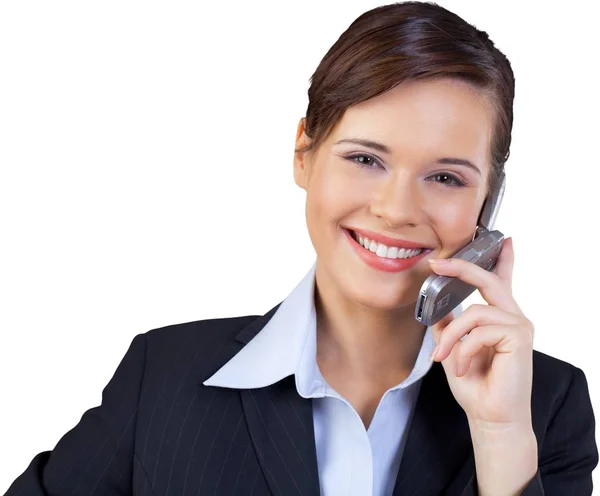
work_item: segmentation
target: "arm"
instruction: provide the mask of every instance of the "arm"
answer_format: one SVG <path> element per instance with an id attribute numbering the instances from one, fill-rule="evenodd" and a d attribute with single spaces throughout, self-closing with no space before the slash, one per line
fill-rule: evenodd
<path id="1" fill-rule="evenodd" d="M 574 367 L 570 384 L 556 412 L 550 422 L 544 437 L 539 459 L 538 471 L 521 493 L 522 496 L 565 496 L 587 496 L 592 494 L 592 472 L 598 462 L 598 452 L 595 440 L 595 420 L 585 375 L 581 369 Z M 474 475 L 463 492 L 463 496 L 477 495 L 477 481 Z"/>
<path id="2" fill-rule="evenodd" d="M 86 411 L 77 425 L 60 439 L 54 450 L 40 453 L 32 460 L 25 472 L 14 481 L 5 496 L 94 495 L 131 495 L 134 449 L 134 442 L 138 405 L 145 364 L 146 350 L 145 335 L 138 335 L 134 339 L 112 378 L 102 392 L 102 405 Z"/>

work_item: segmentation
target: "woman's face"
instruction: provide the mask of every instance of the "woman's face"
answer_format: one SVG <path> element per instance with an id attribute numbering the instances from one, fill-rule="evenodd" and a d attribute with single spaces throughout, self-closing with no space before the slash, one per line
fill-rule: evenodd
<path id="1" fill-rule="evenodd" d="M 430 272 L 428 258 L 447 258 L 471 240 L 487 192 L 486 185 L 491 169 L 489 156 L 493 114 L 486 98 L 464 82 L 446 79 L 404 82 L 388 92 L 349 108 L 316 153 L 296 154 L 294 161 L 295 182 L 307 192 L 306 214 L 309 234 L 317 255 L 317 267 L 347 299 L 380 309 L 394 309 L 415 303 L 421 285 Z M 410 260 L 414 252 L 388 250 L 407 241 L 428 249 Z M 367 250 L 355 241 L 356 232 L 371 232 L 374 243 Z M 308 144 L 301 120 L 299 124 L 296 147 Z M 457 163 L 440 163 L 440 158 L 468 160 L 473 166 Z M 377 235 L 388 236 L 387 243 L 376 243 Z M 345 142 L 358 139 L 374 142 L 374 144 Z"/>

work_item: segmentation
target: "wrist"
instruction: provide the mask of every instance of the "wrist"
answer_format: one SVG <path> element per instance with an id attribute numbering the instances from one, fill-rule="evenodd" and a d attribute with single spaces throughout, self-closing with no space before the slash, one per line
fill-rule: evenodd
<path id="1" fill-rule="evenodd" d="M 537 440 L 531 424 L 509 424 L 499 425 L 491 423 L 476 421 L 469 421 L 474 453 L 479 494 L 482 496 L 519 494 L 536 474 L 538 467 L 538 451 Z"/>
<path id="2" fill-rule="evenodd" d="M 531 420 L 527 419 L 519 422 L 511 423 L 500 423 L 468 418 L 468 423 L 472 440 L 483 446 L 505 445 L 507 442 L 536 440 Z"/>

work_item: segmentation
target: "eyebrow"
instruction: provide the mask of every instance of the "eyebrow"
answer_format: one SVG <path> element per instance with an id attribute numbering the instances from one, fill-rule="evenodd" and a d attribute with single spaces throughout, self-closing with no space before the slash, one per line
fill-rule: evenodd
<path id="1" fill-rule="evenodd" d="M 378 151 L 387 154 L 392 153 L 389 147 L 381 143 L 366 139 L 358 138 L 348 138 L 337 141 L 334 145 L 345 143 L 349 143 L 361 145 Z M 477 166 L 467 159 L 450 157 L 442 157 L 435 162 L 439 164 L 458 165 L 462 165 L 472 169 L 481 175 L 481 170 Z"/>

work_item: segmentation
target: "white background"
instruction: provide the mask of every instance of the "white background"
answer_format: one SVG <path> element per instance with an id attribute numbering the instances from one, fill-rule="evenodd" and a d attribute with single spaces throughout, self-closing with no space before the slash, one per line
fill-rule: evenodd
<path id="1" fill-rule="evenodd" d="M 296 124 L 306 111 L 308 80 L 327 50 L 358 15 L 381 3 L 368 1 L 238 2 L 28 1 L 0 3 L 0 478 L 0 493 L 24 470 L 36 453 L 53 448 L 59 438 L 77 423 L 85 410 L 99 404 L 102 392 L 135 334 L 166 325 L 207 318 L 264 313 L 287 295 L 310 267 L 315 257 L 304 219 L 304 192 L 293 183 L 292 164 Z M 598 360 L 597 282 L 600 278 L 597 248 L 599 165 L 598 153 L 600 101 L 596 76 L 598 49 L 596 18 L 589 11 L 595 2 L 571 1 L 568 9 L 541 2 L 439 1 L 485 32 L 510 59 L 517 78 L 512 153 L 506 167 L 508 187 L 496 227 L 514 238 L 516 254 L 514 289 L 518 302 L 536 326 L 535 348 L 584 369 L 596 411 L 600 412 L 600 378 Z"/>

